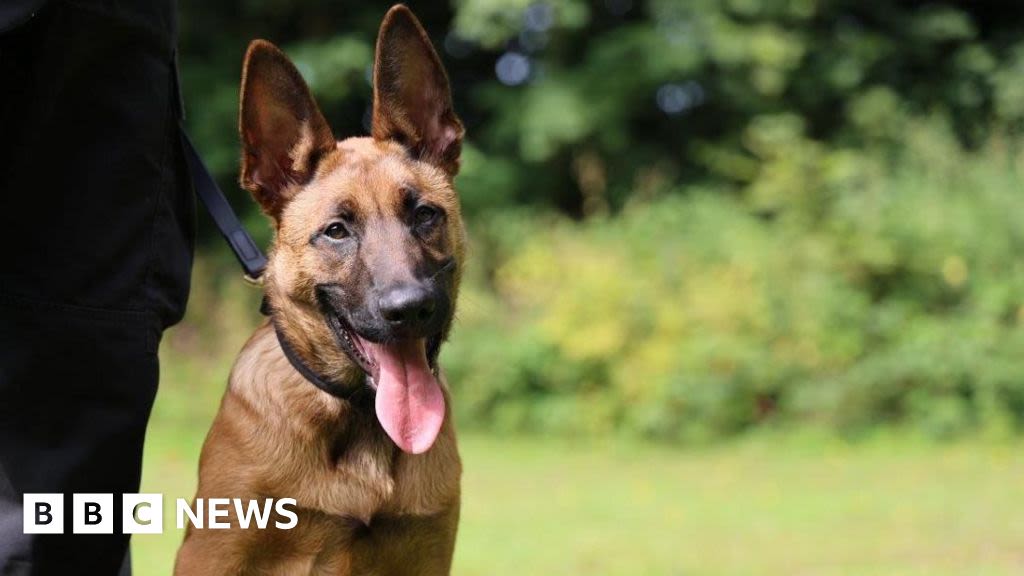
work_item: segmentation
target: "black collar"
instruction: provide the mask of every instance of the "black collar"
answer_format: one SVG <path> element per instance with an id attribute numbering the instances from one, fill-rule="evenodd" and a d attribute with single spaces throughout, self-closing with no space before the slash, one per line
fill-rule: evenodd
<path id="1" fill-rule="evenodd" d="M 372 390 L 367 385 L 346 386 L 323 378 L 301 360 L 271 317 L 271 322 L 283 353 L 295 370 L 307 380 L 321 390 L 339 399 L 350 401 L 362 392 Z"/>

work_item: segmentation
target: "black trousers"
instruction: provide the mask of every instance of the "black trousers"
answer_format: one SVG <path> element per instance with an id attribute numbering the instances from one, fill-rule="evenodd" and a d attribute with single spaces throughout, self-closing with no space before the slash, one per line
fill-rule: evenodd
<path id="1" fill-rule="evenodd" d="M 5 28 L 0 21 L 0 530 L 0 575 L 117 574 L 127 554 L 128 538 L 122 535 L 71 535 L 71 493 L 113 493 L 117 505 L 121 494 L 138 492 L 144 434 L 158 382 L 157 350 L 163 330 L 181 318 L 187 297 L 193 245 L 194 204 L 179 140 L 179 106 L 174 58 L 176 28 L 174 0 L 50 0 L 32 17 Z M 65 534 L 36 536 L 22 534 L 23 493 L 65 493 Z M 113 531 L 120 531 L 119 508 Z"/>

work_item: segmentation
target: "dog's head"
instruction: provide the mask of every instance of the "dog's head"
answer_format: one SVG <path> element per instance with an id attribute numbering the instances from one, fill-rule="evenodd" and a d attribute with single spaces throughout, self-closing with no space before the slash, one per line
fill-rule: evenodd
<path id="1" fill-rule="evenodd" d="M 297 69 L 281 51 L 266 41 L 253 41 L 246 55 L 242 79 L 240 124 L 243 152 L 241 181 L 275 223 L 276 234 L 267 269 L 267 291 L 276 322 L 306 361 L 327 376 L 359 386 L 368 374 L 376 392 L 376 412 L 385 430 L 403 450 L 419 454 L 431 446 L 445 415 L 444 398 L 436 378 L 436 356 L 451 324 L 464 254 L 464 233 L 453 179 L 458 169 L 463 127 L 453 111 L 447 75 L 423 28 L 407 7 L 395 6 L 384 17 L 378 39 L 374 69 L 372 136 L 336 140 Z"/>

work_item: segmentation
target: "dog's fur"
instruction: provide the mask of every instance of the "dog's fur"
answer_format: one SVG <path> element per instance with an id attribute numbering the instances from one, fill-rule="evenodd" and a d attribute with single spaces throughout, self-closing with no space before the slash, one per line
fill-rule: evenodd
<path id="1" fill-rule="evenodd" d="M 325 378 L 355 388 L 366 386 L 362 369 L 346 355 L 324 317 L 322 286 L 339 287 L 333 304 L 358 314 L 372 288 L 389 279 L 447 275 L 439 287 L 447 300 L 431 359 L 450 327 L 464 255 L 464 230 L 452 181 L 457 171 L 463 127 L 453 112 L 446 73 L 419 22 L 405 6 L 395 6 L 384 18 L 377 44 L 372 136 L 336 141 L 297 70 L 280 51 L 265 41 L 254 41 L 246 55 L 242 82 L 240 127 L 244 147 L 242 181 L 274 223 L 276 234 L 265 277 L 266 292 L 275 322 L 305 364 Z M 459 516 L 461 466 L 449 409 L 435 443 L 425 454 L 411 455 L 398 450 L 374 416 L 372 391 L 347 401 L 325 393 L 303 378 L 284 356 L 271 323 L 266 323 L 246 342 L 231 372 L 229 386 L 202 451 L 197 498 L 297 499 L 298 524 L 293 530 L 274 529 L 275 515 L 267 529 L 240 529 L 232 511 L 229 530 L 189 529 L 174 567 L 176 575 L 285 574 L 448 575 Z M 343 247 L 316 239 L 328 222 L 341 216 L 359 239 Z M 442 215 L 429 229 L 415 229 L 408 212 L 413 204 L 428 202 Z"/>

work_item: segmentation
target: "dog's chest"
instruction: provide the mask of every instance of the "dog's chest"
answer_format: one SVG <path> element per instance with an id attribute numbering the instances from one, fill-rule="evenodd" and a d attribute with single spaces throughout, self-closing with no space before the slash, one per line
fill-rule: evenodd
<path id="1" fill-rule="evenodd" d="M 369 523 L 375 516 L 425 516 L 437 514 L 449 508 L 458 501 L 461 467 L 453 436 L 442 433 L 434 447 L 423 455 L 410 455 L 399 452 L 392 445 L 379 441 L 367 441 L 345 447 L 343 451 L 332 449 L 333 454 L 321 471 L 318 483 L 322 490 L 322 511 Z"/>

